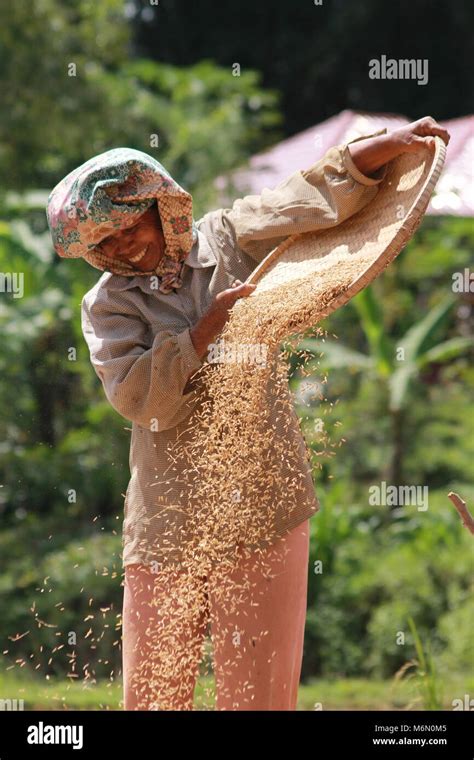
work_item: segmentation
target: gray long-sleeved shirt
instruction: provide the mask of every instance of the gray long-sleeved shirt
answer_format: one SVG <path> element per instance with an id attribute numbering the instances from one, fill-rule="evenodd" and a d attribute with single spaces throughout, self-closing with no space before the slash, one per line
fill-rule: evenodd
<path id="1" fill-rule="evenodd" d="M 264 256 L 289 235 L 333 227 L 359 211 L 375 197 L 384 172 L 373 178 L 366 177 L 355 167 L 346 144 L 331 149 L 307 171 L 297 171 L 276 187 L 236 200 L 231 207 L 209 212 L 197 222 L 198 238 L 185 262 L 183 284 L 178 291 L 166 295 L 159 292 L 150 278 L 140 276 L 129 278 L 105 273 L 82 300 L 82 326 L 93 366 L 102 383 L 109 402 L 122 416 L 133 423 L 129 461 L 131 476 L 126 494 L 123 530 L 123 564 L 180 561 L 181 539 L 186 519 L 186 499 L 174 476 L 168 449 L 179 437 L 184 444 L 189 434 L 189 415 L 206 394 L 201 382 L 188 391 L 188 377 L 206 363 L 196 354 L 189 330 L 203 314 L 217 293 L 231 286 L 234 279 L 245 280 Z M 279 504 L 273 528 L 275 538 L 284 534 L 319 510 L 306 449 L 295 413 L 292 430 L 294 450 L 300 452 L 302 487 L 297 508 L 287 512 L 284 494 L 274 494 Z"/>

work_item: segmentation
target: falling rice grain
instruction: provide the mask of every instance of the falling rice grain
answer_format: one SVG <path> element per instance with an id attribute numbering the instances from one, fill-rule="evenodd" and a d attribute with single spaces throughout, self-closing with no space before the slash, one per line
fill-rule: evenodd
<path id="1" fill-rule="evenodd" d="M 267 362 L 262 365 L 235 362 L 207 364 L 202 368 L 205 390 L 202 402 L 189 420 L 193 438 L 184 445 L 178 439 L 170 450 L 175 476 L 186 496 L 186 525 L 182 536 L 179 568 L 166 561 L 155 577 L 156 589 L 167 588 L 169 593 L 159 595 L 160 618 L 167 621 L 166 626 L 150 626 L 147 631 L 150 656 L 138 666 L 134 681 L 144 709 L 149 709 L 150 696 L 159 709 L 179 709 L 199 666 L 202 644 L 197 624 L 207 606 L 200 579 L 211 579 L 216 604 L 221 604 L 227 615 L 235 614 L 248 619 L 248 609 L 257 605 L 255 577 L 271 577 L 271 547 L 275 540 L 275 526 L 283 508 L 290 515 L 297 505 L 303 487 L 299 455 L 294 449 L 290 432 L 294 418 L 291 396 L 288 392 L 288 348 L 281 352 L 281 343 L 291 338 L 293 348 L 299 335 L 318 324 L 326 314 L 331 302 L 346 290 L 360 271 L 361 261 L 359 256 L 356 261 L 348 260 L 314 277 L 259 292 L 236 303 L 221 338 L 224 343 L 237 345 L 260 344 L 267 346 Z M 242 660 L 236 646 L 233 660 L 215 668 L 216 679 L 223 694 L 225 679 Z M 232 632 L 224 628 L 219 634 L 213 630 L 214 662 L 225 649 Z M 247 578 L 237 577 L 235 572 L 244 559 L 254 562 Z M 305 352 L 301 357 L 302 368 L 312 357 Z M 276 413 L 279 419 L 278 433 L 271 425 Z M 240 690 L 236 683 L 232 697 L 234 701 Z M 272 662 L 276 655 L 275 650 L 268 661 Z"/>

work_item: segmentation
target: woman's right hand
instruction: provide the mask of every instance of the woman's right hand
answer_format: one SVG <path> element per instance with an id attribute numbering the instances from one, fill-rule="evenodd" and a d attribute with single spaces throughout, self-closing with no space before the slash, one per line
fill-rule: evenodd
<path id="1" fill-rule="evenodd" d="M 239 298 L 247 297 L 254 292 L 256 285 L 243 283 L 239 280 L 235 280 L 231 287 L 217 294 L 214 298 L 207 310 L 190 331 L 192 341 L 197 354 L 202 359 L 209 349 L 209 344 L 213 343 L 224 327 L 229 318 L 231 309 Z"/>
<path id="2" fill-rule="evenodd" d="M 225 321 L 227 321 L 231 309 L 239 298 L 244 297 L 248 297 L 255 289 L 257 285 L 243 283 L 239 280 L 235 280 L 231 287 L 217 294 L 210 306 L 210 310 L 214 310 L 217 312 L 225 312 L 226 316 Z"/>

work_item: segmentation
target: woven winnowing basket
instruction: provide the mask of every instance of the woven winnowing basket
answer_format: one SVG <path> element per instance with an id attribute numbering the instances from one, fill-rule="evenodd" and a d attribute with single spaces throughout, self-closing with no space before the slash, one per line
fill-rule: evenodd
<path id="1" fill-rule="evenodd" d="M 246 282 L 257 283 L 257 287 L 251 297 L 257 299 L 259 294 L 273 288 L 308 278 L 317 278 L 318 274 L 331 268 L 344 267 L 345 262 L 360 262 L 360 268 L 347 289 L 330 301 L 322 316 L 326 316 L 344 304 L 373 281 L 404 247 L 420 224 L 443 166 L 447 148 L 441 138 L 437 137 L 435 151 L 424 149 L 418 152 L 403 154 L 389 164 L 385 178 L 380 185 L 376 198 L 363 209 L 340 225 L 326 230 L 299 234 L 290 237 L 269 253 L 248 278 Z"/>

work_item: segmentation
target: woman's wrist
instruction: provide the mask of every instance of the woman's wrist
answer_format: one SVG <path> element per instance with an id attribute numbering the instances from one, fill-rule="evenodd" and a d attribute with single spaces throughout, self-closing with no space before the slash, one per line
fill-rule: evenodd
<path id="1" fill-rule="evenodd" d="M 357 169 L 364 175 L 369 177 L 377 171 L 383 166 L 404 152 L 401 136 L 396 131 L 389 134 L 375 137 L 351 143 L 347 146 L 353 162 Z"/>
<path id="2" fill-rule="evenodd" d="M 255 290 L 256 284 L 243 283 L 239 280 L 235 280 L 231 287 L 221 292 L 216 296 L 206 312 L 190 330 L 190 334 L 195 350 L 201 360 L 207 352 L 210 344 L 214 342 L 225 326 L 230 314 L 230 312 L 236 301 L 240 298 L 249 296 Z"/>
<path id="3" fill-rule="evenodd" d="M 436 137 L 441 138 L 447 146 L 450 139 L 449 132 L 431 117 L 423 117 L 423 118 L 398 128 L 389 134 L 358 142 L 350 146 L 350 152 L 354 162 L 359 170 L 363 172 L 362 165 L 368 172 L 373 171 L 403 153 L 410 153 L 428 149 L 434 151 L 436 144 Z"/>
<path id="4" fill-rule="evenodd" d="M 224 327 L 227 320 L 228 314 L 227 310 L 213 304 L 190 330 L 190 336 L 197 354 L 201 360 L 209 349 L 209 345 L 215 340 Z"/>

